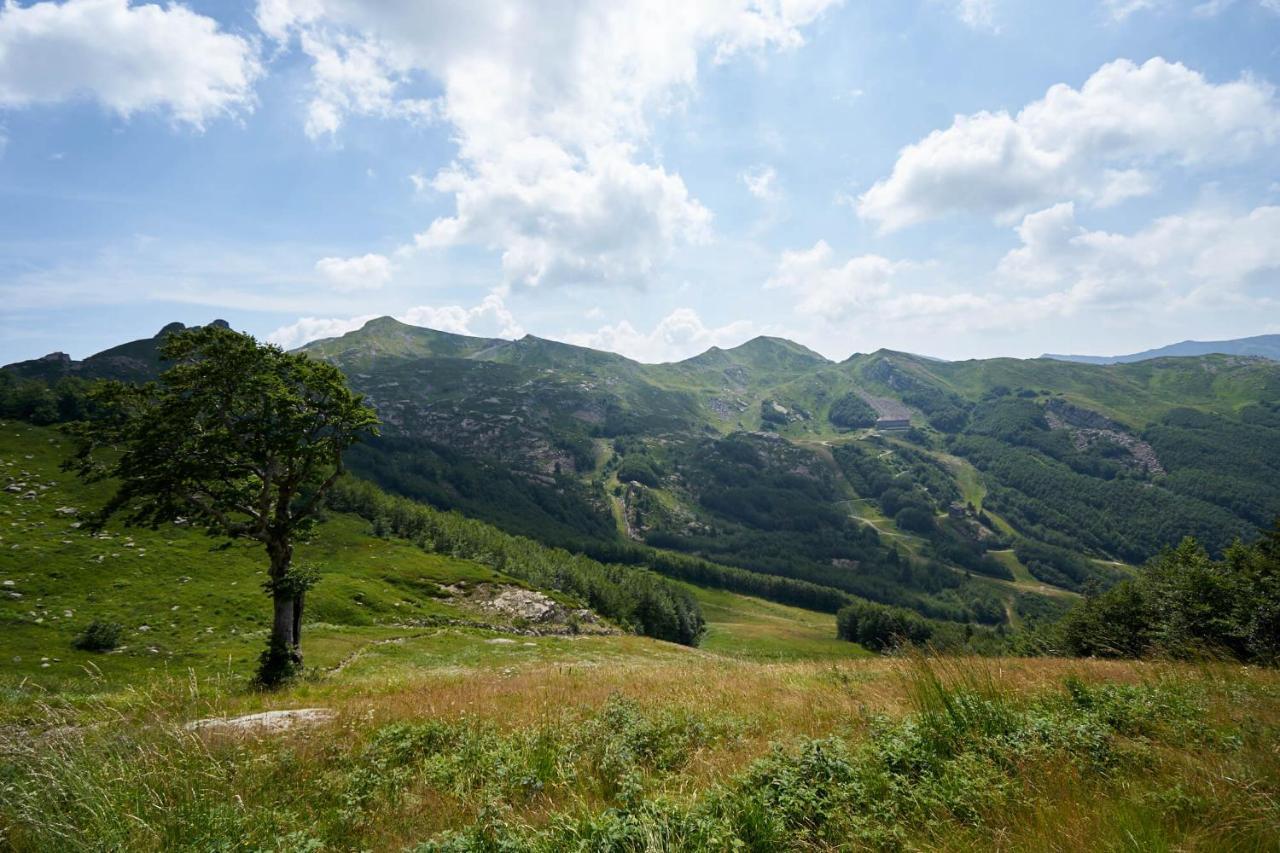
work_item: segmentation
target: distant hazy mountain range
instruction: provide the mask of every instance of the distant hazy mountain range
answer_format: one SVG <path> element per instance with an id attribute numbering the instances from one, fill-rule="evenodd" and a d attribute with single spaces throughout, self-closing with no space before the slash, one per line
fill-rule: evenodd
<path id="1" fill-rule="evenodd" d="M 1164 357 L 1183 357 L 1219 354 L 1262 357 L 1280 361 L 1280 335 L 1272 334 L 1230 340 L 1210 341 L 1199 341 L 1189 340 L 1154 349 L 1126 355 L 1104 356 L 1045 354 L 1042 358 L 1091 364 L 1129 363 Z"/>

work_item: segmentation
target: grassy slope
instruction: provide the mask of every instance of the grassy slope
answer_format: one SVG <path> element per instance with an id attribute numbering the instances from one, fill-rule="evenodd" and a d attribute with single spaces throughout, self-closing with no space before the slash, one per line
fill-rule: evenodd
<path id="1" fill-rule="evenodd" d="M 299 554 L 325 567 L 307 634 L 311 677 L 276 694 L 246 691 L 243 676 L 260 645 L 266 601 L 255 585 L 262 562 L 254 549 L 210 550 L 210 540 L 183 527 L 89 539 L 54 510 L 87 502 L 84 490 L 56 470 L 59 437 L 50 431 L 0 424 L 0 460 L 53 485 L 35 502 L 0 496 L 0 580 L 12 580 L 0 608 L 0 849 L 211 849 L 220 838 L 249 849 L 401 849 L 446 831 L 484 825 L 524 850 L 548 830 L 538 849 L 564 849 L 568 833 L 592 850 L 672 832 L 675 849 L 729 849 L 731 836 L 760 839 L 753 797 L 794 795 L 795 816 L 772 804 L 774 827 L 802 849 L 826 849 L 852 831 L 911 849 L 1211 849 L 1219 842 L 1250 850 L 1276 849 L 1280 768 L 1272 747 L 1280 731 L 1280 681 L 1273 671 L 1088 661 L 1012 660 L 921 666 L 876 657 L 833 639 L 832 617 L 721 592 L 696 590 L 711 624 L 704 648 L 690 649 L 635 636 L 518 638 L 475 629 L 395 623 L 449 613 L 450 606 L 395 578 L 441 581 L 491 578 L 486 568 L 369 537 L 356 519 L 336 515 Z M 271 736 L 192 735 L 181 727 L 192 719 L 300 706 L 333 708 L 335 723 Z M 91 678 L 67 643 L 78 624 L 99 613 L 131 626 L 128 652 L 91 657 L 107 678 Z M 876 815 L 858 817 L 868 781 L 875 784 Z M 911 775 L 918 760 L 937 768 L 937 777 Z M 62 658 L 44 669 L 36 656 Z"/>
<path id="2" fill-rule="evenodd" d="M 16 850 L 209 849 L 234 838 L 234 849 L 410 849 L 453 829 L 477 835 L 446 850 L 704 850 L 781 849 L 853 849 L 1006 850 L 1273 850 L 1280 841 L 1280 764 L 1272 748 L 1280 730 L 1280 686 L 1275 671 L 1088 661 L 1022 660 L 920 664 L 892 659 L 782 662 L 740 661 L 633 637 L 515 645 L 465 644 L 455 636 L 450 647 L 427 638 L 373 647 L 338 675 L 306 682 L 274 695 L 247 694 L 214 678 L 160 680 L 111 698 L 18 705 L 0 730 L 0 777 L 10 784 L 0 804 L 0 845 Z M 266 708 L 327 707 L 338 713 L 331 724 L 272 735 L 194 735 L 181 730 L 187 720 Z"/>
<path id="3" fill-rule="evenodd" d="M 86 510 L 106 500 L 106 487 L 87 487 L 57 468 L 68 448 L 58 431 L 0 421 L 0 482 L 13 475 L 28 488 L 46 487 L 34 501 L 0 491 L 0 673 L 52 687 L 87 684 L 94 670 L 111 686 L 164 673 L 246 673 L 263 645 L 269 617 L 267 599 L 260 589 L 265 559 L 256 546 L 245 542 L 226 547 L 189 527 L 169 526 L 155 532 L 113 526 L 96 538 L 75 527 L 76 517 L 57 513 L 63 506 Z M 607 656 L 636 647 L 644 656 L 669 654 L 665 644 L 620 637 L 609 641 L 539 638 L 533 645 L 484 643 L 490 632 L 436 626 L 441 620 L 477 618 L 439 596 L 438 586 L 462 582 L 521 583 L 476 563 L 424 552 L 408 544 L 369 536 L 367 523 L 352 516 L 333 513 L 297 551 L 297 560 L 318 565 L 323 580 L 308 596 L 308 623 L 304 630 L 308 665 L 324 670 L 359 662 L 360 669 L 409 656 L 433 665 L 558 659 L 598 647 Z M 849 657 L 861 653 L 856 646 L 835 640 L 834 618 L 721 591 L 696 590 L 708 613 L 707 651 L 737 657 L 785 659 L 814 656 Z M 124 648 L 109 655 L 72 650 L 71 638 L 93 618 L 125 625 Z"/>
<path id="4" fill-rule="evenodd" d="M 34 501 L 14 493 L 0 492 L 0 622 L 4 637 L 0 645 L 0 667 L 6 673 L 47 683 L 79 678 L 90 662 L 110 680 L 134 678 L 147 672 L 224 669 L 245 671 L 262 646 L 269 617 L 267 598 L 261 589 L 265 559 L 259 548 L 245 542 L 228 548 L 190 528 L 171 525 L 160 530 L 126 530 L 115 524 L 96 537 L 77 529 L 75 517 L 58 514 L 58 508 L 88 509 L 106 499 L 105 487 L 85 487 L 57 468 L 66 450 L 62 436 L 51 430 L 0 421 L 0 480 L 14 475 L 29 488 L 47 486 Z M 296 560 L 317 564 L 324 579 L 309 596 L 305 635 L 311 665 L 328 666 L 358 643 L 405 631 L 394 626 L 467 615 L 438 597 L 438 586 L 460 581 L 517 583 L 473 562 L 426 553 L 412 546 L 368 536 L 366 523 L 352 516 L 334 515 L 297 552 Z M 73 651 L 70 641 L 93 618 L 125 625 L 124 650 L 106 656 Z"/>
<path id="5" fill-rule="evenodd" d="M 760 661 L 811 660 L 844 660 L 869 654 L 857 646 L 835 638 L 835 615 L 814 612 L 723 591 L 691 587 L 702 606 L 709 630 L 699 648 L 704 651 L 739 659 Z"/>

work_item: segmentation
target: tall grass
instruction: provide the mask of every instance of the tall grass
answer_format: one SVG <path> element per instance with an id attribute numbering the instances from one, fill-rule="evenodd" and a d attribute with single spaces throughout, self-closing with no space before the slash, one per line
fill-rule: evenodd
<path id="1" fill-rule="evenodd" d="M 512 723 L 471 711 L 431 718 L 404 712 L 390 719 L 376 705 L 354 703 L 332 724 L 280 734 L 217 735 L 187 732 L 180 723 L 222 702 L 215 686 L 193 683 L 118 703 L 34 708 L 26 724 L 0 728 L 0 849 L 37 850 L 700 850 L 876 849 L 1035 850 L 1280 849 L 1280 698 L 1272 681 L 1238 669 L 1146 667 L 1134 683 L 1100 683 L 1064 672 L 1050 688 L 1027 692 L 1004 662 L 916 657 L 894 670 L 908 701 L 906 714 L 891 717 L 868 710 L 822 736 L 781 736 L 752 762 L 721 773 L 702 771 L 755 736 L 756 717 L 744 710 L 612 696 L 596 707 L 575 707 Z"/>

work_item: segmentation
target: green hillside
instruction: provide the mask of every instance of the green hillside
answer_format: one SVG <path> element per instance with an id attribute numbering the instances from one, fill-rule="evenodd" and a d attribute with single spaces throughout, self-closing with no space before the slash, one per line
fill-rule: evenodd
<path id="1" fill-rule="evenodd" d="M 110 526 L 94 535 L 83 526 L 89 512 L 108 497 L 105 485 L 86 486 L 58 468 L 70 446 L 57 430 L 0 420 L 0 520 L 0 628 L 4 631 L 5 674 L 44 685 L 77 684 L 99 678 L 112 685 L 164 673 L 247 674 L 262 647 L 269 619 L 268 599 L 261 590 L 266 558 L 251 544 L 226 545 L 182 524 L 154 530 Z M 614 620 L 584 621 L 568 614 L 590 603 L 571 591 L 569 578 L 538 587 L 528 582 L 542 559 L 589 566 L 593 563 L 535 545 L 503 545 L 504 534 L 477 524 L 446 534 L 454 544 L 433 553 L 395 536 L 375 535 L 377 524 L 350 512 L 330 512 L 312 538 L 298 548 L 297 561 L 318 567 L 322 580 L 308 596 L 305 644 L 308 665 L 323 671 L 381 644 L 431 635 L 450 649 L 522 632 L 558 637 L 628 634 L 630 629 Z M 773 604 L 730 592 L 689 588 L 706 609 L 708 650 L 722 655 L 792 659 L 817 651 L 843 659 L 860 654 L 859 648 L 835 639 L 834 616 Z M 509 588 L 534 591 L 563 606 L 565 613 L 544 623 L 486 607 L 487 591 Z M 71 641 L 94 619 L 123 626 L 120 648 L 107 654 L 75 650 Z M 516 576 L 491 567 L 502 547 L 521 547 Z M 484 563 L 452 556 L 443 551 L 484 553 Z"/>
<path id="2" fill-rule="evenodd" d="M 764 337 L 674 363 L 647 365 L 613 354 L 528 336 L 516 341 L 475 338 L 414 327 L 384 316 L 342 337 L 311 343 L 303 351 L 335 362 L 379 410 L 383 435 L 349 453 L 351 469 L 390 492 L 483 520 L 510 532 L 610 561 L 644 565 L 683 557 L 817 585 L 832 602 L 849 593 L 947 621 L 1007 627 L 1018 622 L 1019 595 L 1052 597 L 1121 578 L 1124 566 L 1138 564 L 1191 533 L 1218 553 L 1236 538 L 1251 539 L 1280 512 L 1280 363 L 1222 354 L 1108 365 L 1009 359 L 945 362 L 883 350 L 834 363 L 791 341 Z M 46 423 L 77 417 L 78 382 L 133 363 L 138 379 L 153 373 L 156 337 L 88 358 L 51 386 L 22 364 L 0 372 L 0 414 Z M 910 430 L 879 429 L 881 419 L 905 421 Z"/>
<path id="3" fill-rule="evenodd" d="M 500 432 L 490 453 L 414 436 L 405 420 L 351 461 L 395 486 L 549 538 L 578 538 L 584 556 L 347 480 L 334 489 L 325 519 L 296 557 L 321 568 L 303 629 L 306 676 L 273 693 L 250 688 L 248 677 L 265 635 L 264 557 L 253 547 L 225 547 L 182 524 L 88 534 L 83 515 L 107 495 L 59 470 L 69 446 L 56 428 L 0 420 L 0 847 L 17 851 L 225 849 L 450 851 L 888 849 L 1274 849 L 1280 686 L 1274 668 L 1238 664 L 878 655 L 837 636 L 835 609 L 861 595 L 932 616 L 863 604 L 841 611 L 840 624 L 880 649 L 877 619 L 927 631 L 946 648 L 1006 653 L 1077 599 L 1071 588 L 1125 576 L 1126 568 L 1103 559 L 1154 524 L 1139 514 L 1090 515 L 1083 498 L 1151 500 L 1170 526 L 1198 521 L 1209 506 L 1240 525 L 1267 507 L 1277 418 L 1274 401 L 1166 409 L 1137 432 L 1066 395 L 993 386 L 976 399 L 959 385 L 881 369 L 840 386 L 916 408 L 911 432 L 820 425 L 798 397 L 846 366 L 820 365 L 814 373 L 754 393 L 788 411 L 768 429 L 585 430 L 591 456 L 580 466 L 544 474 L 510 461 Z M 545 409 L 539 435 L 552 441 L 561 422 L 550 400 L 632 399 L 640 387 L 700 405 L 706 390 L 649 382 L 635 363 L 592 360 L 587 350 L 562 375 L 547 366 L 487 393 Z M 372 358 L 368 382 L 399 374 L 456 395 L 418 396 L 419 410 L 461 430 L 491 371 L 530 371 L 525 365 L 472 358 Z M 1103 641 L 1130 599 L 1122 583 L 1072 616 Z M 76 651 L 75 637 L 94 619 L 122 625 L 118 649 Z M 706 624 L 697 647 L 658 640 L 665 625 L 697 614 Z M 548 620 L 493 606 L 499 592 L 554 609 Z M 746 587 L 778 599 L 821 602 L 814 611 L 739 594 Z"/>

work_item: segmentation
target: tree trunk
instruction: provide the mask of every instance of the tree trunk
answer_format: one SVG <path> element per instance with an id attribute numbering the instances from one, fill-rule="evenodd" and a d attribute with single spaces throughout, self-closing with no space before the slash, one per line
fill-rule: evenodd
<path id="1" fill-rule="evenodd" d="M 294 591 L 285 581 L 291 567 L 292 547 L 287 541 L 267 543 L 267 548 L 270 558 L 270 577 L 272 581 L 274 615 L 272 633 L 273 641 L 288 649 L 291 661 L 298 666 L 302 661 L 300 649 L 301 595 Z"/>
<path id="2" fill-rule="evenodd" d="M 294 632 L 294 613 L 295 607 L 294 598 L 289 592 L 277 589 L 273 596 L 274 611 L 273 630 L 273 638 L 280 641 L 283 645 L 291 650 L 295 649 L 297 644 L 297 638 Z"/>
<path id="3" fill-rule="evenodd" d="M 299 661 L 301 654 L 300 650 L 302 635 L 302 620 L 305 595 L 305 591 L 299 590 L 295 595 L 293 603 L 293 641 L 298 651 Z"/>

